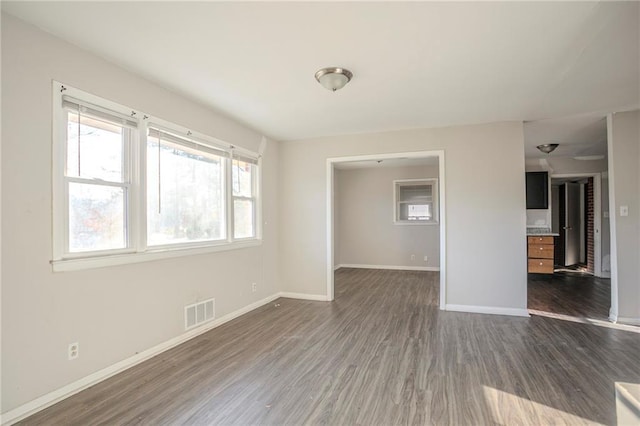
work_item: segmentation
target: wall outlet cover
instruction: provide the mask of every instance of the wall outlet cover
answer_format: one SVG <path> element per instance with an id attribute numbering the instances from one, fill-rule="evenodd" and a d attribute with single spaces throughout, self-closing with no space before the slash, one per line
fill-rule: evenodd
<path id="1" fill-rule="evenodd" d="M 68 360 L 73 360 L 78 358 L 79 356 L 79 342 L 75 342 L 68 345 Z"/>

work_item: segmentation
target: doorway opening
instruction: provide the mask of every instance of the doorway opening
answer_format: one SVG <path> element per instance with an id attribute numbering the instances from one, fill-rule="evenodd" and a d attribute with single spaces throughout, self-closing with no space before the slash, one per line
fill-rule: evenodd
<path id="1" fill-rule="evenodd" d="M 528 274 L 528 305 L 530 312 L 544 312 L 607 321 L 612 298 L 608 269 L 609 255 L 602 256 L 603 251 L 609 253 L 608 226 L 603 236 L 603 212 L 606 216 L 607 203 L 606 196 L 603 204 L 602 173 L 585 173 L 581 174 L 554 174 L 550 175 L 551 198 L 550 202 L 551 230 L 553 234 L 554 273 L 546 275 L 540 274 Z"/>
<path id="2" fill-rule="evenodd" d="M 445 243 L 445 212 L 444 151 L 423 151 L 331 158 L 327 161 L 327 300 L 335 300 L 335 270 L 339 267 L 418 271 L 438 271 L 439 289 L 438 300 L 440 309 L 444 309 L 446 297 Z M 338 185 L 342 175 L 350 175 L 352 194 L 345 197 L 352 205 L 348 210 L 348 217 L 338 217 L 340 197 Z M 410 240 L 417 245 L 411 248 L 402 243 L 404 235 L 414 236 Z M 359 236 L 353 245 L 345 236 L 346 231 Z M 360 169 L 369 170 L 368 176 L 352 173 Z M 385 169 L 384 175 L 373 175 L 373 169 Z M 435 241 L 428 237 L 421 237 L 423 230 L 435 236 Z M 400 241 L 399 245 L 392 247 L 392 241 Z M 353 232 L 359 228 L 359 235 Z M 351 257 L 344 256 L 348 251 Z M 386 232 L 387 237 L 379 235 Z"/>

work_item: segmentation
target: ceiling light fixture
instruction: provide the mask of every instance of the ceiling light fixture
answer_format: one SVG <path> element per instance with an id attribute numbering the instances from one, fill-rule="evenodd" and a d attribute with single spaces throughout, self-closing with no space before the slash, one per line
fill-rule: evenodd
<path id="1" fill-rule="evenodd" d="M 537 146 L 537 149 L 544 153 L 549 154 L 555 150 L 559 145 L 560 144 L 554 143 L 550 144 L 542 144 Z"/>
<path id="2" fill-rule="evenodd" d="M 325 88 L 334 92 L 342 88 L 352 79 L 353 75 L 349 70 L 339 67 L 329 67 L 318 70 L 315 74 L 316 80 Z"/>

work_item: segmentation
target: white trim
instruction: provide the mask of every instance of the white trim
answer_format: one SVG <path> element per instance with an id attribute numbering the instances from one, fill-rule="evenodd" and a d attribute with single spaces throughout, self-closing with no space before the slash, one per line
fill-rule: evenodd
<path id="1" fill-rule="evenodd" d="M 308 294 L 304 293 L 284 292 L 280 292 L 278 297 L 293 299 L 305 300 L 320 301 L 329 301 L 326 295 Z"/>
<path id="2" fill-rule="evenodd" d="M 613 149 L 613 114 L 607 114 L 607 151 L 608 163 L 607 167 L 609 192 L 609 207 L 610 233 L 610 265 L 611 305 L 609 319 L 615 322 L 618 316 L 618 281 L 617 258 L 617 248 L 616 225 L 617 219 L 615 190 L 614 169 L 613 159 L 614 154 Z"/>
<path id="3" fill-rule="evenodd" d="M 419 271 L 440 271 L 440 267 L 426 266 L 405 266 L 383 265 L 377 265 L 355 264 L 340 264 L 335 268 L 351 268 L 370 269 L 393 270 Z"/>
<path id="4" fill-rule="evenodd" d="M 437 156 L 439 160 L 438 180 L 439 208 L 440 254 L 440 262 L 439 266 L 440 274 L 440 309 L 444 309 L 446 302 L 446 245 L 445 186 L 445 150 L 429 151 L 401 152 L 341 157 L 327 158 L 326 163 L 326 239 L 327 245 L 326 249 L 327 299 L 334 300 L 334 224 L 333 203 L 334 169 L 335 163 L 358 161 L 380 160 L 400 158 L 420 158 Z"/>
<path id="5" fill-rule="evenodd" d="M 592 319 L 583 317 L 579 317 L 554 313 L 529 309 L 529 313 L 533 315 L 579 323 L 594 325 L 607 328 L 629 331 L 636 333 L 640 333 L 640 328 L 634 326 L 622 324 L 617 324 L 614 322 L 604 320 Z"/>
<path id="6" fill-rule="evenodd" d="M 499 307 L 483 306 L 465 305 L 449 304 L 445 306 L 445 310 L 450 311 L 460 312 L 475 313 L 485 314 L 504 315 L 510 316 L 529 317 L 529 313 L 527 309 L 509 308 Z"/>
<path id="7" fill-rule="evenodd" d="M 133 253 L 129 253 L 114 255 L 73 259 L 68 259 L 51 262 L 54 272 L 74 271 L 119 265 L 138 263 L 165 259 L 203 254 L 240 249 L 258 246 L 262 245 L 262 240 L 254 239 L 250 240 L 245 240 L 229 243 L 224 240 L 219 245 L 210 245 L 206 246 L 169 249 Z"/>
<path id="8" fill-rule="evenodd" d="M 627 324 L 635 326 L 640 326 L 640 318 L 624 317 L 617 317 L 616 323 L 620 323 Z"/>
<path id="9" fill-rule="evenodd" d="M 445 151 L 438 151 L 439 161 L 439 207 L 440 211 L 439 215 L 440 229 L 439 227 L 440 243 L 440 262 L 439 266 L 440 274 L 440 282 L 439 293 L 440 297 L 439 304 L 441 310 L 446 306 L 446 235 L 445 194 Z"/>
<path id="10" fill-rule="evenodd" d="M 138 364 L 200 335 L 208 331 L 281 297 L 281 293 L 277 293 L 248 305 L 211 322 L 182 334 L 96 372 L 22 405 L 2 415 L 1 425 L 11 425 L 85 389 L 109 378 Z"/>
<path id="11" fill-rule="evenodd" d="M 334 256 L 334 188 L 334 163 L 328 159 L 326 165 L 326 215 L 327 219 L 326 228 L 326 238 L 327 244 L 326 248 L 327 252 L 326 265 L 327 281 L 326 296 L 327 300 L 334 300 L 334 276 L 333 269 L 335 261 Z"/>

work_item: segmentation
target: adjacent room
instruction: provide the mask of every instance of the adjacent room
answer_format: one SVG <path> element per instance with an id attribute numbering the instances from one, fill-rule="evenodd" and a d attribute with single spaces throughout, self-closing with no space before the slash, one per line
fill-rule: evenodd
<path id="1" fill-rule="evenodd" d="M 612 293 L 608 167 L 607 118 L 597 113 L 528 122 L 524 124 L 527 197 L 528 269 L 528 306 L 530 313 L 563 315 L 580 319 L 608 320 L 616 295 Z"/>
<path id="2" fill-rule="evenodd" d="M 1 22 L 0 279 L 1 298 L 0 425 L 224 424 L 438 424 L 640 424 L 640 21 L 640 2 L 595 1 L 557 2 L 126 2 L 3 1 Z"/>

